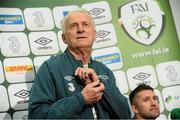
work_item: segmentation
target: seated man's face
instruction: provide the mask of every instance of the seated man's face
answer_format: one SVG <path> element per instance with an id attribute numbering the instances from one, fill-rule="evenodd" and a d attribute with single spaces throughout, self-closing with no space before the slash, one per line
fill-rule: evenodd
<path id="1" fill-rule="evenodd" d="M 158 98 L 152 90 L 144 90 L 140 92 L 135 96 L 135 103 L 136 104 L 132 105 L 132 108 L 136 115 L 137 118 L 138 116 L 143 119 L 154 119 L 158 117 L 160 113 L 159 104 Z"/>

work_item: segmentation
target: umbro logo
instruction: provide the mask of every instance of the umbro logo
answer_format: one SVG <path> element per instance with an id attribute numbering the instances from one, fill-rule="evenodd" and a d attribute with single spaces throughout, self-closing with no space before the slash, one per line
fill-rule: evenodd
<path id="1" fill-rule="evenodd" d="M 92 15 L 93 15 L 97 16 L 103 12 L 105 11 L 105 9 L 99 8 L 94 8 L 88 12 Z"/>
<path id="2" fill-rule="evenodd" d="M 147 73 L 141 72 L 139 73 L 132 78 L 143 81 L 144 80 L 151 76 L 152 75 Z"/>
<path id="3" fill-rule="evenodd" d="M 53 40 L 43 37 L 40 38 L 35 41 L 33 42 L 35 42 L 42 45 L 46 45 L 51 42 L 53 41 Z"/>
<path id="4" fill-rule="evenodd" d="M 29 95 L 29 91 L 23 89 L 18 92 L 14 94 L 16 96 L 24 99 L 28 97 Z"/>
<path id="5" fill-rule="evenodd" d="M 64 77 L 65 80 L 70 81 L 74 79 L 74 77 L 69 75 L 68 75 Z"/>
<path id="6" fill-rule="evenodd" d="M 97 35 L 98 38 L 103 38 L 110 34 L 112 32 L 101 30 L 99 30 L 96 35 Z"/>

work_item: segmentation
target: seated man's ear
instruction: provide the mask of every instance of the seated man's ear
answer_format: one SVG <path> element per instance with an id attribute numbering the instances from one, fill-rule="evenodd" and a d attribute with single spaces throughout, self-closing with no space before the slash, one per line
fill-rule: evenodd
<path id="1" fill-rule="evenodd" d="M 61 36 L 64 43 L 67 44 L 67 43 L 66 39 L 65 34 L 62 34 Z"/>
<path id="2" fill-rule="evenodd" d="M 132 111 L 135 113 L 139 113 L 139 111 L 137 107 L 135 106 L 137 105 L 131 105 Z"/>

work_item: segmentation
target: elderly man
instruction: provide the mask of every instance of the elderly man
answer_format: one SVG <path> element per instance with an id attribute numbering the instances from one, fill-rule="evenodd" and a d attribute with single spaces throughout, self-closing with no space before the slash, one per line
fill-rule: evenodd
<path id="1" fill-rule="evenodd" d="M 86 10 L 82 9 L 78 9 L 71 12 L 66 16 L 62 22 L 62 38 L 64 42 L 68 46 L 64 53 L 53 57 L 43 63 L 40 68 L 36 76 L 30 93 L 29 104 L 29 118 L 52 118 L 59 119 L 63 118 L 70 119 L 95 119 L 126 118 L 130 118 L 130 112 L 128 103 L 126 97 L 123 96 L 118 89 L 115 84 L 115 79 L 111 70 L 109 69 L 103 64 L 99 62 L 92 60 L 91 55 L 92 50 L 92 46 L 96 38 L 96 32 L 92 17 Z"/>

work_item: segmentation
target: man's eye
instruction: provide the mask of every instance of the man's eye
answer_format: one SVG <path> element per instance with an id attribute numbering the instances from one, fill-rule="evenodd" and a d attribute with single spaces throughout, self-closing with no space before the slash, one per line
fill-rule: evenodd
<path id="1" fill-rule="evenodd" d="M 71 26 L 69 27 L 73 28 L 77 27 L 77 24 L 71 24 Z"/>
<path id="2" fill-rule="evenodd" d="M 89 24 L 87 23 L 82 24 L 85 26 L 89 26 Z"/>
<path id="3" fill-rule="evenodd" d="M 154 100 L 159 102 L 159 100 L 158 96 L 154 96 L 153 98 Z"/>
<path id="4" fill-rule="evenodd" d="M 145 98 L 144 100 L 145 102 L 148 101 L 148 98 Z"/>

